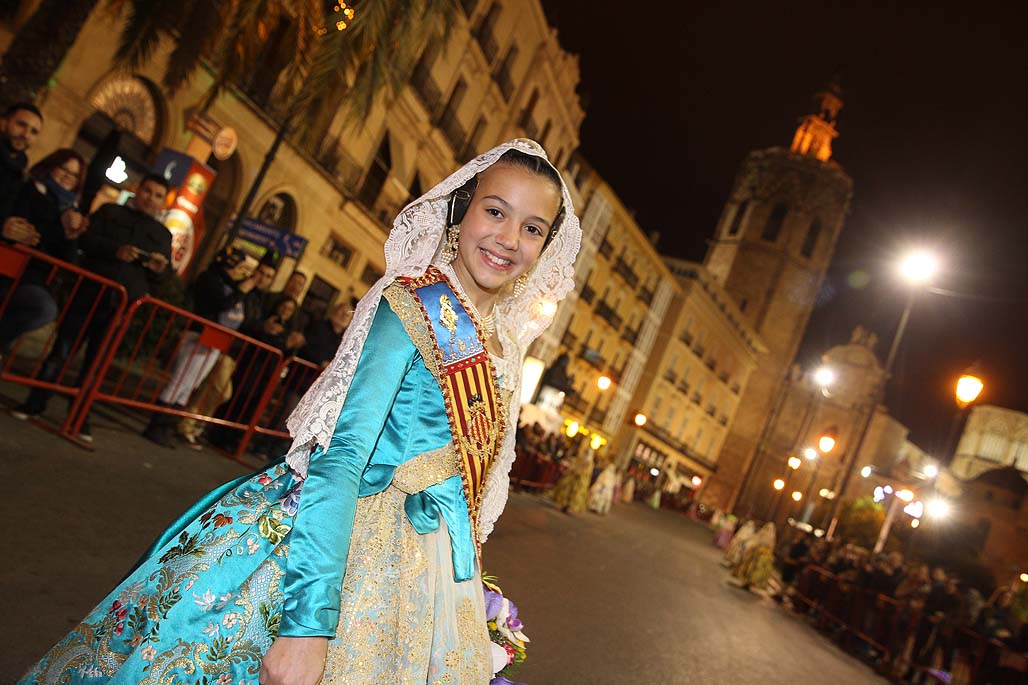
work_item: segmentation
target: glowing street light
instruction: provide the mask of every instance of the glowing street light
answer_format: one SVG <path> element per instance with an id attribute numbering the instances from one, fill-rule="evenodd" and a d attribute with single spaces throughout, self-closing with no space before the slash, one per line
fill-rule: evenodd
<path id="1" fill-rule="evenodd" d="M 606 391 L 611 387 L 612 381 L 609 377 L 603 375 L 598 378 L 597 382 L 597 386 L 600 391 Z"/>
<path id="2" fill-rule="evenodd" d="M 860 471 L 860 475 L 864 478 L 869 478 L 872 474 L 873 470 L 871 466 L 868 465 L 863 467 Z"/>
<path id="3" fill-rule="evenodd" d="M 794 456 L 790 456 L 787 461 L 787 464 L 789 468 L 795 471 L 801 466 L 802 460 Z"/>
<path id="4" fill-rule="evenodd" d="M 566 435 L 573 438 L 577 435 L 579 431 L 580 425 L 577 421 L 571 421 L 567 426 L 566 431 Z"/>
<path id="5" fill-rule="evenodd" d="M 904 279 L 913 284 L 927 284 L 939 270 L 939 262 L 936 256 L 927 250 L 917 250 L 907 254 L 899 263 L 899 270 Z"/>
<path id="6" fill-rule="evenodd" d="M 915 518 L 911 520 L 910 526 L 915 529 L 919 527 L 920 523 L 920 519 Z"/>
<path id="7" fill-rule="evenodd" d="M 933 463 L 929 463 L 923 467 L 923 472 L 926 478 L 933 479 L 937 477 L 939 473 L 938 466 Z"/>
<path id="8" fill-rule="evenodd" d="M 778 478 L 772 482 L 773 487 L 777 492 L 783 490 L 786 484 L 784 479 Z"/>
<path id="9" fill-rule="evenodd" d="M 955 392 L 955 396 L 958 406 L 962 409 L 966 407 L 978 399 L 984 387 L 984 383 L 982 379 L 970 372 L 967 372 L 960 376 L 957 382 Z"/>
<path id="10" fill-rule="evenodd" d="M 637 413 L 634 418 L 634 424 L 638 427 L 643 427 L 647 422 L 647 416 L 641 413 Z"/>
<path id="11" fill-rule="evenodd" d="M 803 455 L 808 461 L 812 461 L 818 458 L 818 452 L 816 449 L 808 447 L 803 450 Z"/>
<path id="12" fill-rule="evenodd" d="M 703 481 L 702 477 L 698 475 L 694 475 L 691 479 L 691 482 L 694 488 L 699 488 Z"/>
<path id="13" fill-rule="evenodd" d="M 898 498 L 903 501 L 908 503 L 913 501 L 914 497 L 915 496 L 913 492 L 907 489 L 902 489 L 895 493 Z"/>
<path id="14" fill-rule="evenodd" d="M 793 491 L 791 495 L 791 498 L 796 502 L 802 501 L 803 495 L 801 492 L 797 491 Z"/>
<path id="15" fill-rule="evenodd" d="M 1021 581 L 1021 582 L 1028 583 L 1028 573 L 1021 573 L 1019 577 Z"/>
<path id="16" fill-rule="evenodd" d="M 926 503 L 926 512 L 929 517 L 934 518 L 944 518 L 948 516 L 951 510 L 950 505 L 945 500 L 939 499 L 933 499 Z"/>
<path id="17" fill-rule="evenodd" d="M 815 370 L 813 376 L 815 383 L 823 389 L 827 388 L 835 382 L 837 378 L 836 372 L 830 367 L 826 366 L 822 366 Z"/>
<path id="18" fill-rule="evenodd" d="M 828 454 L 834 449 L 837 443 L 836 432 L 834 429 L 830 429 L 820 436 L 818 443 L 818 448 L 821 453 Z"/>

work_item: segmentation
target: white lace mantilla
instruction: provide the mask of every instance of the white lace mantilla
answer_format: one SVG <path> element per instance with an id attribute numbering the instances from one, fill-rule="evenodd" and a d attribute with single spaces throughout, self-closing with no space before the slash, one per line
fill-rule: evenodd
<path id="1" fill-rule="evenodd" d="M 289 432 L 295 438 L 285 460 L 300 477 L 306 477 L 310 454 L 317 445 L 328 445 L 385 287 L 400 276 L 420 276 L 437 257 L 443 242 L 448 201 L 452 192 L 497 161 L 508 150 L 513 149 L 548 160 L 542 146 L 528 139 L 516 139 L 499 146 L 477 157 L 403 209 L 396 218 L 385 245 L 386 272 L 361 300 L 333 360 L 306 393 L 288 420 Z M 519 409 L 521 367 L 528 347 L 552 322 L 552 314 L 543 314 L 546 304 L 560 302 L 574 286 L 574 260 L 581 244 L 581 230 L 567 186 L 562 182 L 565 215 L 559 230 L 532 270 L 522 293 L 502 295 L 495 307 L 497 330 L 504 353 L 503 358 L 494 358 L 503 387 L 513 393 L 504 440 L 488 473 L 480 515 L 481 542 L 486 540 L 506 503 Z"/>

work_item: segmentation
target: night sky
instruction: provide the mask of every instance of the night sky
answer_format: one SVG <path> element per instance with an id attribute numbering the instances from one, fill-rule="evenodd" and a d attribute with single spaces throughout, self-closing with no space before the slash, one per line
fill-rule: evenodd
<path id="1" fill-rule="evenodd" d="M 954 413 L 951 384 L 964 368 L 979 360 L 987 385 L 981 401 L 1028 411 L 1028 324 L 1028 249 L 1024 235 L 1028 229 L 1028 96 L 1028 62 L 1022 23 L 1013 10 L 976 3 L 852 3 L 885 8 L 873 11 L 844 7 L 844 3 L 631 3 L 602 0 L 543 0 L 564 48 L 581 56 L 582 90 L 587 108 L 580 149 L 633 210 L 645 231 L 660 230 L 662 252 L 701 261 L 740 162 L 750 149 L 789 145 L 799 118 L 810 110 L 811 96 L 839 72 L 845 102 L 832 155 L 856 181 L 853 205 L 798 361 L 809 363 L 833 345 L 847 341 L 854 326 L 863 323 L 880 335 L 879 356 L 884 357 L 903 304 L 903 292 L 890 271 L 890 261 L 908 244 L 937 247 L 945 267 L 935 285 L 963 296 L 925 295 L 918 301 L 887 398 L 892 413 L 910 428 L 913 441 L 938 455 Z M 870 284 L 858 290 L 848 285 L 848 276 L 859 269 L 870 276 Z"/>

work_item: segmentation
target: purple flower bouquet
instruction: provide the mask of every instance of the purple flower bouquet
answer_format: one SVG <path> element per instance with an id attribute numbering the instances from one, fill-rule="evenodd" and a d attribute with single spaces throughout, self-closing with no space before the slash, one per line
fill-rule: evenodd
<path id="1" fill-rule="evenodd" d="M 494 676 L 489 685 L 520 685 L 509 678 L 513 676 L 513 671 L 526 660 L 526 646 L 529 640 L 522 631 L 524 627 L 518 616 L 518 610 L 515 604 L 504 596 L 501 590 L 495 583 L 496 578 L 483 575 L 483 586 L 487 626 L 490 637 Z"/>

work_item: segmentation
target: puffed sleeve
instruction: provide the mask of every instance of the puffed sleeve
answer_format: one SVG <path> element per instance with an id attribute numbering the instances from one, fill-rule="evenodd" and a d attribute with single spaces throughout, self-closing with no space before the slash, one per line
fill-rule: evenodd
<path id="1" fill-rule="evenodd" d="M 339 617 L 340 595 L 354 519 L 360 479 L 383 429 L 403 380 L 416 359 L 416 349 L 399 320 L 384 298 L 380 303 L 337 422 L 334 434 L 327 449 L 318 448 L 312 455 L 290 538 L 286 575 L 283 586 L 284 604 L 279 635 L 293 637 L 334 636 Z"/>

